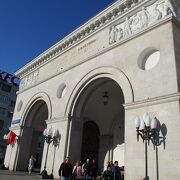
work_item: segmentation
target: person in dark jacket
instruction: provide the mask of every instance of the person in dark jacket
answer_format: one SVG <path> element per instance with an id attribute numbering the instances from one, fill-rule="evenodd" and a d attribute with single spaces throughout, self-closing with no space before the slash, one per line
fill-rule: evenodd
<path id="1" fill-rule="evenodd" d="M 98 170 L 98 166 L 97 162 L 93 159 L 93 161 L 91 167 L 91 179 L 95 179 L 96 180 L 96 178 Z"/>
<path id="2" fill-rule="evenodd" d="M 113 179 L 116 180 L 121 180 L 121 174 L 120 167 L 118 165 L 118 161 L 116 161 L 115 160 L 114 165 L 112 169 L 113 175 Z"/>
<path id="3" fill-rule="evenodd" d="M 89 159 L 87 159 L 85 163 L 84 163 L 82 167 L 83 169 L 83 180 L 88 180 L 88 177 L 90 177 L 91 169 L 91 164 Z"/>
<path id="4" fill-rule="evenodd" d="M 103 179 L 106 180 L 113 180 L 113 173 L 110 165 L 109 167 L 108 165 L 107 170 L 104 171 L 103 175 Z"/>
<path id="5" fill-rule="evenodd" d="M 61 165 L 59 169 L 59 175 L 61 178 L 61 180 L 70 180 L 71 176 L 72 176 L 72 172 L 73 168 L 69 160 L 69 157 L 67 157 L 63 163 Z"/>

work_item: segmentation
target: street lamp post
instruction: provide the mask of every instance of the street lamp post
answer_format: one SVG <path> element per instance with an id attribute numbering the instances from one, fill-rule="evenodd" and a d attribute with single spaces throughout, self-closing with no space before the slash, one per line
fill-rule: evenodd
<path id="1" fill-rule="evenodd" d="M 139 135 L 142 139 L 144 143 L 145 141 L 145 178 L 142 180 L 149 180 L 148 171 L 148 166 L 147 149 L 147 144 L 149 144 L 150 139 L 154 144 L 155 140 L 156 130 L 157 125 L 157 121 L 154 117 L 151 121 L 151 119 L 147 112 L 143 115 L 143 119 L 140 119 L 138 115 L 135 119 L 135 124 L 137 135 L 137 141 L 139 141 Z"/>
<path id="2" fill-rule="evenodd" d="M 55 128 L 53 132 L 52 128 L 52 127 L 48 129 L 45 129 L 43 133 L 45 140 L 45 141 L 47 144 L 47 149 L 46 156 L 45 160 L 44 169 L 42 172 L 42 176 L 48 176 L 46 169 L 47 159 L 49 149 L 49 145 L 53 142 L 53 145 L 57 143 L 58 137 L 58 130 L 56 129 Z M 53 175 L 51 174 L 52 179 L 53 179 Z"/>

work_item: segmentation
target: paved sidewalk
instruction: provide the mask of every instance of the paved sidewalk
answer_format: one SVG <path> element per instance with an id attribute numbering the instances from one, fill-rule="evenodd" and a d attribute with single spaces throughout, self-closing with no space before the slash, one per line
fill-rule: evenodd
<path id="1" fill-rule="evenodd" d="M 42 177 L 38 174 L 40 173 L 33 173 L 30 175 L 28 175 L 28 172 L 15 172 L 7 170 L 0 170 L 0 180 L 35 180 L 42 179 Z"/>

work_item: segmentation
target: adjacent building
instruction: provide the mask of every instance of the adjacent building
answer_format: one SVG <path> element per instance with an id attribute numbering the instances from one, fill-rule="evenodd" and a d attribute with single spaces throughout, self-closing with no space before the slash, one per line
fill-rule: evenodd
<path id="1" fill-rule="evenodd" d="M 16 76 L 20 77 L 21 81 L 20 88 L 17 94 L 17 100 L 13 117 L 13 122 L 19 119 L 19 123 L 13 123 L 11 129 L 19 136 L 19 140 L 13 146 L 9 145 L 6 152 L 5 161 L 5 166 L 12 170 L 26 170 L 30 155 L 38 156 L 38 160 L 41 165 L 41 172 L 46 164 L 47 171 L 57 177 L 60 163 L 69 155 L 73 164 L 78 160 L 95 159 L 98 163 L 101 170 L 105 168 L 108 161 L 118 161 L 120 166 L 125 166 L 125 180 L 137 180 L 145 178 L 145 162 L 144 145 L 142 141 L 137 142 L 137 135 L 134 120 L 136 116 L 142 117 L 146 111 L 150 117 L 158 119 L 158 128 L 156 132 L 156 143 L 150 142 L 148 148 L 148 175 L 150 179 L 175 180 L 180 180 L 180 145 L 179 141 L 180 133 L 180 61 L 180 0 L 118 0 L 44 52 L 16 72 Z M 55 147 L 52 142 L 49 147 L 41 140 L 43 131 L 47 125 L 47 129 L 58 130 L 59 134 L 59 143 Z M 40 152 L 37 147 L 44 147 Z"/>
<path id="2" fill-rule="evenodd" d="M 6 143 L 3 139 L 3 136 L 8 133 L 9 129 L 9 128 L 11 125 L 12 118 L 13 116 L 16 99 L 17 96 L 16 93 L 18 91 L 18 87 L 17 85 L 2 79 L 9 73 L 4 72 L 2 76 L 2 72 L 1 70 L 0 86 L 0 159 L 4 157 L 6 148 Z"/>

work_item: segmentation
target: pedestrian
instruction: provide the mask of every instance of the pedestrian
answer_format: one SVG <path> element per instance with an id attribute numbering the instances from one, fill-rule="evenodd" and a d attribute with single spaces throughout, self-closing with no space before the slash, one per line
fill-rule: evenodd
<path id="1" fill-rule="evenodd" d="M 82 179 L 82 169 L 80 164 L 80 160 L 79 162 L 78 160 L 73 168 L 73 171 L 72 176 L 74 180 L 77 180 Z"/>
<path id="2" fill-rule="evenodd" d="M 115 160 L 114 165 L 112 169 L 113 175 L 113 179 L 116 180 L 121 180 L 121 174 L 120 167 L 118 165 L 118 161 L 116 161 Z"/>
<path id="3" fill-rule="evenodd" d="M 106 180 L 113 180 L 113 173 L 110 165 L 109 167 L 108 165 L 107 170 L 106 169 L 103 173 L 103 179 Z"/>
<path id="4" fill-rule="evenodd" d="M 109 161 L 107 165 L 107 170 L 109 166 L 111 170 L 113 167 L 114 166 L 113 161 Z"/>
<path id="5" fill-rule="evenodd" d="M 32 156 L 34 155 L 31 155 L 29 161 L 28 165 L 28 169 L 29 175 L 31 174 L 34 167 L 34 162 L 37 160 Z"/>
<path id="6" fill-rule="evenodd" d="M 72 176 L 72 171 L 73 169 L 71 164 L 70 161 L 69 157 L 66 157 L 65 161 L 60 165 L 59 171 L 59 175 L 61 179 L 62 180 L 70 180 Z"/>
<path id="7" fill-rule="evenodd" d="M 91 167 L 91 179 L 95 179 L 96 180 L 96 178 L 98 170 L 98 166 L 97 162 L 93 159 L 93 161 Z"/>
<path id="8" fill-rule="evenodd" d="M 91 169 L 91 164 L 89 159 L 87 159 L 85 163 L 83 165 L 83 180 L 88 180 L 88 177 L 90 177 Z"/>

